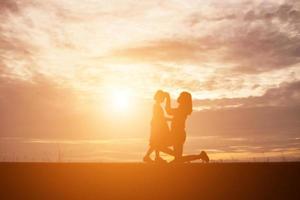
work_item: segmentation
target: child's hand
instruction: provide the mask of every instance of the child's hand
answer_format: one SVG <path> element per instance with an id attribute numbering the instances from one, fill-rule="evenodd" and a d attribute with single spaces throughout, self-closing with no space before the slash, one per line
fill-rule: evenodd
<path id="1" fill-rule="evenodd" d="M 166 121 L 172 121 L 173 118 L 169 117 L 166 117 Z"/>
<path id="2" fill-rule="evenodd" d="M 163 92 L 165 93 L 165 97 L 170 98 L 170 94 L 167 92 Z"/>

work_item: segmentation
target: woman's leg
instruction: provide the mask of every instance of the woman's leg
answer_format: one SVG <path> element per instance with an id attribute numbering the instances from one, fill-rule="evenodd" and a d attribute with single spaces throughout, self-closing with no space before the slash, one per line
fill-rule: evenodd
<path id="1" fill-rule="evenodd" d="M 174 150 L 170 149 L 172 148 L 166 147 L 162 147 L 164 148 L 160 148 L 161 153 L 162 152 L 170 155 L 173 156 L 175 155 Z"/>
<path id="2" fill-rule="evenodd" d="M 186 136 L 186 135 L 185 131 L 181 131 L 183 132 L 177 132 L 179 133 L 175 134 L 176 136 L 174 148 L 175 156 L 175 160 L 173 161 L 180 161 L 180 163 L 182 158 L 183 152 L 183 146 L 185 142 Z"/>
<path id="3" fill-rule="evenodd" d="M 203 161 L 207 163 L 209 162 L 209 158 L 205 151 L 202 151 L 200 154 L 196 155 L 188 155 L 182 156 L 181 161 L 184 162 L 188 162 L 201 159 Z"/>
<path id="4" fill-rule="evenodd" d="M 174 145 L 175 159 L 174 161 L 176 162 L 180 162 L 185 163 L 183 162 L 188 162 L 201 159 L 206 162 L 209 162 L 209 158 L 206 153 L 207 152 L 202 151 L 200 154 L 196 155 L 187 155 L 183 156 L 182 153 L 183 155 L 183 143 L 178 144 Z"/>
<path id="5" fill-rule="evenodd" d="M 175 159 L 173 160 L 177 161 L 180 161 L 182 157 L 183 149 L 183 144 L 179 143 L 177 144 L 175 144 L 174 147 L 174 155 Z"/>
<path id="6" fill-rule="evenodd" d="M 188 162 L 196 160 L 201 159 L 201 156 L 199 155 L 184 155 L 186 156 L 182 156 L 181 161 L 184 162 Z"/>

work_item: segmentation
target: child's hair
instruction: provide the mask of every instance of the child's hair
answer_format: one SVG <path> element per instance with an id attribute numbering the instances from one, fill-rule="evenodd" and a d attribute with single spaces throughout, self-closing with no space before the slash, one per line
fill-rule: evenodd
<path id="1" fill-rule="evenodd" d="M 154 100 L 158 101 L 159 100 L 163 98 L 165 93 L 161 90 L 157 90 L 154 96 Z"/>
<path id="2" fill-rule="evenodd" d="M 192 95 L 188 92 L 185 91 L 181 93 L 177 100 L 177 102 L 181 105 L 179 106 L 185 110 L 187 115 L 190 115 L 192 112 L 193 110 L 192 106 L 193 108 L 192 101 Z"/>

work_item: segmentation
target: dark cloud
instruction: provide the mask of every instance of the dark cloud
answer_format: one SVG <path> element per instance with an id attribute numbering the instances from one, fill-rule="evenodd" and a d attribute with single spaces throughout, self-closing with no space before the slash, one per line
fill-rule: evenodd
<path id="1" fill-rule="evenodd" d="M 236 107 L 234 106 L 247 108 L 262 107 L 292 107 L 296 106 L 300 107 L 300 81 L 291 83 L 284 83 L 280 85 L 280 86 L 276 88 L 272 88 L 266 91 L 264 95 L 256 97 L 236 98 L 228 98 L 209 100 L 195 100 L 194 102 L 195 106 L 217 108 Z"/>
<path id="2" fill-rule="evenodd" d="M 263 137 L 268 135 L 277 136 L 284 135 L 288 137 L 298 137 L 300 129 L 299 112 L 300 114 L 300 106 L 296 106 L 294 107 L 269 107 L 243 108 L 237 108 L 217 110 L 207 110 L 195 112 L 193 113 L 188 122 L 188 133 L 192 135 L 221 135 L 225 136 L 252 137 L 259 136 Z"/>
<path id="3" fill-rule="evenodd" d="M 1 13 L 0 16 L 4 14 L 6 13 L 4 12 L 18 12 L 20 8 L 19 5 L 20 1 L 18 0 L 1 0 L 0 5 L 0 9 Z"/>
<path id="4" fill-rule="evenodd" d="M 210 100 L 194 100 L 194 106 L 210 107 L 211 109 L 200 111 L 195 111 L 189 122 L 190 131 L 197 135 L 197 134 L 208 135 L 223 135 L 250 136 L 259 135 L 263 136 L 268 135 L 283 135 L 296 136 L 299 134 L 300 126 L 299 116 L 300 110 L 300 83 L 298 80 L 297 82 L 280 84 L 280 87 L 270 89 L 263 95 L 259 97 L 237 98 L 229 98 Z"/>
<path id="5" fill-rule="evenodd" d="M 233 13 L 226 14 L 222 13 L 221 15 L 217 16 L 207 16 L 201 13 L 196 13 L 192 14 L 184 20 L 184 23 L 191 28 L 197 25 L 206 21 L 215 21 L 232 20 L 237 19 L 237 15 Z"/>
<path id="6" fill-rule="evenodd" d="M 196 64 L 200 66 L 213 60 L 220 63 L 229 63 L 236 67 L 233 68 L 235 72 L 246 73 L 256 73 L 289 67 L 300 62 L 300 39 L 298 36 L 289 38 L 286 34 L 270 30 L 265 30 L 258 28 L 256 28 L 243 34 L 238 34 L 234 37 L 223 40 L 219 38 L 209 37 L 195 39 L 177 40 L 172 41 L 170 40 L 155 42 L 140 47 L 136 47 L 120 50 L 113 52 L 113 56 L 121 58 L 132 59 L 138 61 L 164 62 L 189 63 Z"/>
<path id="7" fill-rule="evenodd" d="M 203 38 L 193 39 L 168 39 L 157 41 L 150 42 L 140 46 L 124 49 L 117 50 L 112 52 L 112 56 L 132 60 L 136 60 L 149 62 L 155 62 L 157 61 L 170 62 L 187 63 L 204 62 L 209 60 L 209 53 L 216 51 L 219 48 L 218 43 L 219 42 L 212 37 L 208 36 Z"/>
<path id="8" fill-rule="evenodd" d="M 298 137 L 300 129 L 300 120 L 299 116 L 300 110 L 300 81 L 297 81 L 289 83 L 283 83 L 277 87 L 267 90 L 264 95 L 256 97 L 240 98 L 228 98 L 218 99 L 194 100 L 194 107 L 210 108 L 199 111 L 194 110 L 194 112 L 188 121 L 188 134 L 197 136 L 202 135 L 217 135 L 242 137 L 271 136 L 269 135 L 275 136 Z"/>
<path id="9" fill-rule="evenodd" d="M 241 6 L 239 11 L 234 10 L 230 12 L 231 8 L 222 8 L 226 14 L 214 16 L 206 16 L 197 14 L 193 14 L 185 20 L 187 28 L 193 30 L 197 36 L 197 32 L 206 31 L 205 26 L 214 25 L 218 23 L 218 27 L 213 33 L 209 32 L 203 36 L 198 36 L 182 38 L 172 38 L 149 42 L 143 45 L 113 52 L 113 55 L 117 57 L 125 57 L 128 59 L 147 61 L 159 61 L 183 63 L 192 63 L 200 66 L 210 62 L 230 64 L 235 72 L 242 73 L 257 73 L 290 67 L 296 64 L 300 63 L 300 26 L 299 22 L 300 18 L 300 7 L 295 3 L 275 5 L 262 6 L 262 8 L 250 8 Z M 244 12 L 245 8 L 248 11 Z"/>
<path id="10" fill-rule="evenodd" d="M 188 39 L 158 41 L 142 46 L 115 51 L 112 55 L 116 57 L 139 61 L 163 62 L 188 63 L 196 64 L 200 66 L 211 61 L 229 63 L 236 67 L 232 68 L 235 72 L 246 73 L 256 73 L 289 67 L 300 62 L 300 38 L 297 36 L 289 38 L 285 33 L 281 33 L 274 30 L 269 30 L 259 27 L 247 31 L 242 34 L 237 32 L 234 37 L 223 39 L 218 38 L 213 36 L 195 39 L 187 38 Z"/>
<path id="11" fill-rule="evenodd" d="M 295 37 L 289 38 L 286 34 L 275 31 L 267 30 L 263 28 L 255 28 L 242 35 L 240 35 L 235 38 L 230 39 L 228 46 L 228 53 L 224 55 L 224 60 L 232 63 L 237 62 L 237 67 L 235 67 L 235 71 L 247 73 L 252 73 L 263 72 L 271 70 L 283 68 L 291 66 L 300 62 L 300 37 Z"/>
<path id="12" fill-rule="evenodd" d="M 238 61 L 237 71 L 244 72 L 259 72 L 288 67 L 300 62 L 300 39 L 299 35 L 300 31 L 300 12 L 299 7 L 291 4 L 282 4 L 274 11 L 268 12 L 268 10 L 260 9 L 255 10 L 255 9 L 246 12 L 241 22 L 240 33 L 235 33 L 235 37 L 228 40 L 228 45 L 229 53 L 225 56 L 225 60 L 231 62 Z"/>
<path id="13" fill-rule="evenodd" d="M 194 26 L 207 21 L 218 21 L 216 22 L 227 20 L 233 20 L 230 22 L 235 22 L 234 20 L 254 21 L 259 20 L 269 20 L 277 19 L 286 22 L 292 21 L 293 22 L 299 22 L 299 15 L 300 5 L 298 1 L 292 0 L 287 0 L 279 5 L 278 2 L 262 2 L 256 6 L 253 1 L 244 1 L 232 3 L 225 1 L 221 3 L 211 4 L 211 9 L 213 14 L 208 14 L 202 11 L 198 11 L 192 14 L 187 18 L 185 22 L 189 25 Z M 222 10 L 222 12 L 218 11 Z"/>
<path id="14" fill-rule="evenodd" d="M 279 7 L 270 11 L 266 10 L 267 9 L 254 10 L 250 10 L 246 12 L 244 16 L 244 20 L 248 21 L 263 20 L 272 20 L 276 19 L 281 21 L 284 22 L 292 22 L 299 23 L 300 17 L 300 13 L 299 9 L 300 9 L 295 3 L 286 3 L 279 6 Z"/>

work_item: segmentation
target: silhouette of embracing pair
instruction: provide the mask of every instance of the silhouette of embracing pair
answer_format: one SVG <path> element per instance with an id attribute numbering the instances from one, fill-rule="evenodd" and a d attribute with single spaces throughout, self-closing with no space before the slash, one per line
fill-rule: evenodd
<path id="1" fill-rule="evenodd" d="M 200 159 L 205 162 L 209 162 L 209 158 L 205 151 L 201 151 L 201 153 L 197 155 L 187 155 L 183 156 L 183 146 L 186 140 L 185 123 L 187 118 L 192 112 L 192 97 L 190 93 L 186 92 L 181 93 L 177 100 L 178 104 L 178 108 L 172 108 L 171 106 L 170 97 L 169 93 L 159 90 L 155 93 L 154 98 L 155 102 L 153 108 L 153 114 L 151 122 L 151 130 L 149 148 L 146 154 L 143 159 L 144 162 L 149 162 L 166 163 L 166 161 L 160 157 L 160 152 L 166 153 L 172 156 L 174 156 L 174 160 L 170 162 L 178 163 L 182 163 Z M 153 161 L 149 156 L 155 151 L 155 160 Z M 161 106 L 165 101 L 165 109 Z M 169 129 L 168 121 L 171 121 L 171 125 Z M 168 116 L 165 115 L 166 112 Z"/>

